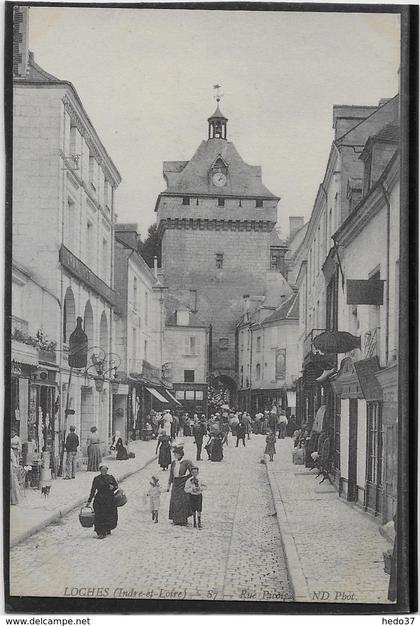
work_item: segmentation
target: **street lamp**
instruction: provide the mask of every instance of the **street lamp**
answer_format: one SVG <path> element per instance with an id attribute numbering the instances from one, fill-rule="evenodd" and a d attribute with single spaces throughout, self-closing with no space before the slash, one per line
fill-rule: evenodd
<path id="1" fill-rule="evenodd" d="M 95 368 L 96 374 L 95 379 L 95 387 L 98 392 L 103 391 L 104 384 L 106 375 L 113 371 L 112 379 L 110 376 L 110 385 L 111 393 L 115 394 L 118 393 L 119 383 L 117 379 L 117 370 L 121 363 L 121 359 L 118 354 L 112 353 L 106 353 L 102 348 L 94 347 L 93 346 L 90 358 L 91 364 L 86 369 L 84 373 L 86 378 L 87 378 L 88 369 Z M 105 369 L 107 362 L 110 367 Z"/>

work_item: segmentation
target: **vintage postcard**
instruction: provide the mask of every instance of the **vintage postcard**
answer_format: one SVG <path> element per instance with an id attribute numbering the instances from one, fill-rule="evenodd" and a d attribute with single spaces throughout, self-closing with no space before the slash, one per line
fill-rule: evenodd
<path id="1" fill-rule="evenodd" d="M 8 225 L 11 242 L 6 258 L 11 296 L 8 337 L 5 453 L 11 464 L 6 480 L 6 610 L 89 611 L 207 610 L 222 606 L 257 612 L 268 603 L 278 612 L 317 602 L 326 613 L 339 605 L 350 612 L 360 605 L 390 613 L 414 606 L 408 560 L 409 454 L 400 455 L 408 440 L 409 339 L 408 230 L 410 21 L 417 9 L 401 5 L 246 5 L 58 5 L 6 2 L 6 112 L 8 116 Z"/>

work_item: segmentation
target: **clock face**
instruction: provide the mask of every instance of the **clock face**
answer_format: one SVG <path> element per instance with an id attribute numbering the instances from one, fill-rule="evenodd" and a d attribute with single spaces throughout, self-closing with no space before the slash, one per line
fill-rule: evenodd
<path id="1" fill-rule="evenodd" d="M 222 172 L 217 172 L 213 174 L 212 180 L 215 186 L 221 187 L 225 185 L 227 181 L 226 175 Z"/>

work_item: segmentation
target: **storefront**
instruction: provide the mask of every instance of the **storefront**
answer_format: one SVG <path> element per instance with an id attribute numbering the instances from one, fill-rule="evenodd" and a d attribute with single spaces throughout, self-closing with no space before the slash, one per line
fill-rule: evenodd
<path id="1" fill-rule="evenodd" d="M 208 389 L 207 384 L 197 383 L 174 383 L 173 388 L 174 386 L 173 394 L 180 405 L 184 410 L 190 414 L 194 414 L 194 413 L 207 415 Z"/>

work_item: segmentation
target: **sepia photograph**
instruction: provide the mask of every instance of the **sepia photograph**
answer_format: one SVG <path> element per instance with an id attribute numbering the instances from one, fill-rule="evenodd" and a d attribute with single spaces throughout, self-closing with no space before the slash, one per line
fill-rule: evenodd
<path id="1" fill-rule="evenodd" d="M 213 611 L 291 612 L 317 604 L 317 612 L 392 612 L 416 610 L 415 571 L 407 559 L 416 557 L 408 512 L 415 479 L 408 442 L 415 444 L 415 406 L 409 422 L 409 402 L 415 392 L 416 366 L 409 355 L 415 273 L 417 203 L 408 194 L 412 162 L 408 162 L 410 119 L 417 96 L 409 91 L 410 41 L 418 16 L 417 7 L 391 5 L 193 4 L 62 4 L 6 2 L 6 279 L 4 493 L 6 611 L 84 612 Z"/>

